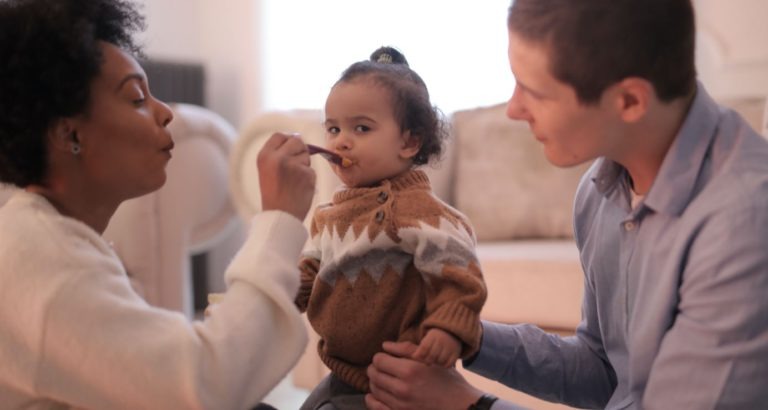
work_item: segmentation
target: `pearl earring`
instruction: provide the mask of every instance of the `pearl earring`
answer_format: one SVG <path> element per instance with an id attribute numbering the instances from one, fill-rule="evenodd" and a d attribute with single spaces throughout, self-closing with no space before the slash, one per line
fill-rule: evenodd
<path id="1" fill-rule="evenodd" d="M 81 152 L 81 148 L 80 144 L 76 142 L 72 142 L 71 146 L 71 150 L 72 154 L 77 155 Z"/>

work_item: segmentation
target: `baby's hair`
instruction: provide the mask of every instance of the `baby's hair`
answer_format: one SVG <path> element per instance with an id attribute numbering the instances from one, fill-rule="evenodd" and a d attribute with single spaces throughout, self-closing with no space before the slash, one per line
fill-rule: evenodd
<path id="1" fill-rule="evenodd" d="M 395 48 L 385 46 L 377 49 L 370 55 L 370 59 L 354 63 L 345 70 L 337 83 L 348 82 L 362 78 L 369 79 L 389 90 L 394 108 L 394 114 L 401 130 L 408 130 L 412 136 L 419 139 L 421 147 L 413 159 L 414 165 L 422 165 L 440 157 L 447 134 L 447 130 L 440 111 L 431 104 L 428 91 L 426 85 L 419 75 L 410 68 L 404 55 Z"/>

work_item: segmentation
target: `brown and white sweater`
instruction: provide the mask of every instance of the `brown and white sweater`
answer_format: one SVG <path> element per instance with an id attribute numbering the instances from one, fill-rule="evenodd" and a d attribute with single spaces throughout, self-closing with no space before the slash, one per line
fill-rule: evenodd
<path id="1" fill-rule="evenodd" d="M 351 188 L 337 192 L 331 203 L 316 208 L 311 227 L 311 242 L 301 261 L 301 286 L 296 302 L 302 311 L 306 311 L 311 325 L 320 336 L 318 351 L 321 358 L 334 374 L 347 383 L 364 392 L 369 390 L 366 369 L 385 341 L 410 341 L 417 344 L 430 328 L 438 328 L 450 333 L 462 341 L 462 357 L 466 357 L 478 350 L 480 339 L 480 315 L 487 293 L 475 252 L 476 239 L 466 217 L 440 200 L 432 193 L 428 177 L 423 171 L 413 170 L 372 188 Z"/>

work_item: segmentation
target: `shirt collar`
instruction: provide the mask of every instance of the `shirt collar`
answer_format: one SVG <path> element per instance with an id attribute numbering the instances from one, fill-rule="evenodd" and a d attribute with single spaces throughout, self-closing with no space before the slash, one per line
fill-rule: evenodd
<path id="1" fill-rule="evenodd" d="M 656 211 L 679 216 L 691 200 L 696 180 L 703 166 L 709 148 L 716 132 L 720 108 L 698 82 L 694 100 L 678 133 L 664 158 L 658 174 L 644 200 L 643 205 Z M 599 192 L 608 197 L 611 191 L 616 188 L 627 172 L 622 166 L 612 160 L 602 159 L 593 180 Z"/>

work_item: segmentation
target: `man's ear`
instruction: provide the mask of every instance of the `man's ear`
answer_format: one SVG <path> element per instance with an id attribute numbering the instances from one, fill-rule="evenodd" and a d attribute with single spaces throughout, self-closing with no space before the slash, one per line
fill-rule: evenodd
<path id="1" fill-rule="evenodd" d="M 648 80 L 637 77 L 630 77 L 623 80 L 617 84 L 617 91 L 614 98 L 614 101 L 621 117 L 625 122 L 634 123 L 643 118 L 648 111 L 649 107 L 656 95 L 653 85 Z"/>
<path id="2" fill-rule="evenodd" d="M 410 159 L 417 155 L 421 147 L 421 139 L 417 136 L 411 134 L 410 130 L 406 130 L 408 131 L 403 132 L 401 136 L 402 144 L 400 152 L 400 157 L 404 159 Z"/>

